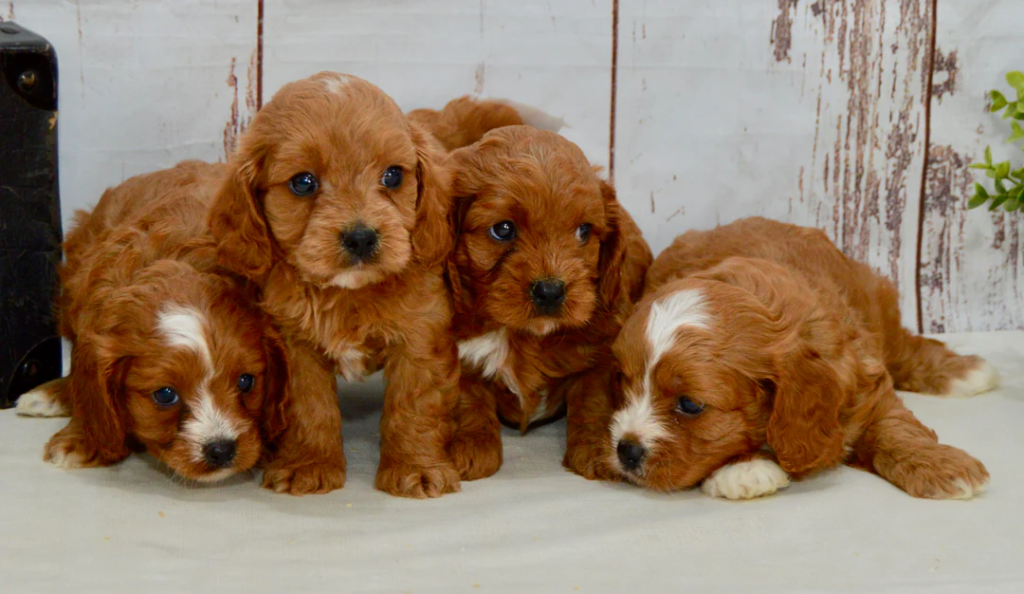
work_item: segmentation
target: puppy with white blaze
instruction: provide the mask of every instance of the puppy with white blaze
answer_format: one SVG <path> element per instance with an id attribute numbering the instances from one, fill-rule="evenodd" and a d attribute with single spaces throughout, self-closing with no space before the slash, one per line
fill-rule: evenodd
<path id="1" fill-rule="evenodd" d="M 251 289 L 216 268 L 216 246 L 205 225 L 208 205 L 226 166 L 186 161 L 174 168 L 135 177 L 106 192 L 91 213 L 79 212 L 65 243 L 65 262 L 61 270 L 62 291 L 58 305 L 62 334 L 72 342 L 71 374 L 36 388 L 18 399 L 17 412 L 25 416 L 71 416 L 68 425 L 53 436 L 44 449 L 44 460 L 66 469 L 112 465 L 127 457 L 134 450 L 146 450 L 182 478 L 208 483 L 251 470 L 283 449 L 274 441 L 284 428 L 280 408 L 286 403 L 288 379 L 281 336 L 256 305 Z"/>
<path id="2" fill-rule="evenodd" d="M 901 325 L 897 294 L 891 283 L 864 265 L 847 258 L 819 231 L 752 217 L 708 231 L 691 231 L 681 236 L 656 259 L 648 272 L 645 294 L 612 346 L 619 366 L 603 456 L 620 477 L 647 488 L 668 491 L 696 486 L 715 498 L 746 499 L 771 494 L 795 480 L 843 463 L 871 470 L 914 497 L 967 500 L 983 491 L 990 477 L 983 464 L 960 449 L 938 443 L 935 432 L 921 424 L 896 395 L 895 389 L 944 396 L 972 396 L 997 386 L 996 371 L 982 358 L 957 354 L 938 341 L 911 334 Z"/>

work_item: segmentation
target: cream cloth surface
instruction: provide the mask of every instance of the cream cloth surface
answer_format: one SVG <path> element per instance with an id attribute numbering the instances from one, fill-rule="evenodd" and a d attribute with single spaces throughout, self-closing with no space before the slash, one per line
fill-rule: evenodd
<path id="1" fill-rule="evenodd" d="M 1024 331 L 943 336 L 955 349 L 988 357 L 1002 375 L 1003 385 L 998 391 L 962 401 L 904 394 L 905 403 L 946 443 L 961 447 L 984 462 L 993 476 L 987 492 L 972 501 L 928 501 L 911 498 L 877 476 L 845 467 L 793 485 L 775 496 L 748 502 L 713 500 L 696 491 L 659 495 L 627 485 L 590 482 L 562 470 L 564 420 L 523 435 L 504 430 L 505 464 L 495 477 L 463 484 L 462 493 L 424 501 L 399 499 L 374 490 L 373 479 L 378 459 L 380 384 L 376 381 L 340 387 L 349 478 L 344 489 L 327 495 L 294 498 L 260 489 L 254 475 L 211 486 L 188 486 L 175 481 L 147 457 L 137 455 L 110 469 L 63 471 L 41 462 L 42 445 L 66 420 L 20 418 L 11 411 L 0 411 L 0 593 L 11 594 L 54 592 L 235 592 L 258 593 L 335 592 L 729 592 L 744 593 L 837 592 L 1024 593 Z"/>

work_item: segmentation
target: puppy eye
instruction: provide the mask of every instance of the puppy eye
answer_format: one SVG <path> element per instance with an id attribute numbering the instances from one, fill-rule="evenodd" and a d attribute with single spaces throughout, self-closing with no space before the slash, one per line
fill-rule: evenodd
<path id="1" fill-rule="evenodd" d="M 168 407 L 176 404 L 179 400 L 179 395 L 172 387 L 163 387 L 153 392 L 152 395 L 154 402 L 163 407 Z"/>
<path id="2" fill-rule="evenodd" d="M 244 394 L 250 392 L 253 387 L 255 380 L 254 376 L 247 374 L 243 374 L 238 378 L 237 386 L 240 392 Z"/>
<path id="3" fill-rule="evenodd" d="M 296 175 L 290 180 L 289 185 L 291 192 L 297 196 L 308 196 L 316 192 L 319 186 L 316 178 L 312 173 L 305 172 Z"/>
<path id="4" fill-rule="evenodd" d="M 588 223 L 584 223 L 579 226 L 576 231 L 576 237 L 580 242 L 585 243 L 589 238 L 591 233 L 592 225 Z"/>
<path id="5" fill-rule="evenodd" d="M 509 241 L 515 238 L 516 232 L 514 223 L 511 221 L 504 221 L 494 225 L 489 229 L 489 233 L 492 238 L 498 241 L 504 242 Z"/>
<path id="6" fill-rule="evenodd" d="M 696 416 L 704 410 L 704 404 L 696 402 L 687 396 L 682 396 L 678 398 L 677 411 L 687 416 Z"/>
<path id="7" fill-rule="evenodd" d="M 397 166 L 391 166 L 386 169 L 381 179 L 382 185 L 390 189 L 398 188 L 402 184 L 403 178 L 403 171 L 401 167 Z"/>

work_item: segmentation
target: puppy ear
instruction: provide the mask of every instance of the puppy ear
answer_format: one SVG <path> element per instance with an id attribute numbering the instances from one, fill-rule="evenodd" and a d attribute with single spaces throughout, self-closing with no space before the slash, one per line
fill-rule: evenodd
<path id="1" fill-rule="evenodd" d="M 449 173 L 444 163 L 444 151 L 435 139 L 418 124 L 410 122 L 410 128 L 417 156 L 416 181 L 417 185 L 416 221 L 412 236 L 414 253 L 420 262 L 431 268 L 439 267 L 447 262 L 454 244 L 454 233 L 451 210 L 452 200 Z"/>
<path id="2" fill-rule="evenodd" d="M 265 384 L 265 392 L 262 416 L 262 432 L 266 443 L 273 443 L 283 433 L 287 426 L 286 411 L 290 401 L 290 380 L 291 376 L 284 344 L 284 340 L 268 320 L 265 325 L 263 342 L 266 361 Z"/>
<path id="3" fill-rule="evenodd" d="M 228 172 L 214 197 L 208 216 L 208 226 L 217 244 L 217 254 L 219 262 L 228 269 L 249 278 L 259 278 L 271 268 L 273 256 L 273 242 L 265 217 L 257 186 L 263 161 L 262 150 L 244 141 L 230 162 Z"/>
<path id="4" fill-rule="evenodd" d="M 783 469 L 792 474 L 808 472 L 834 466 L 842 462 L 844 455 L 844 434 L 840 426 L 839 413 L 848 391 L 835 367 L 837 362 L 824 359 L 814 346 L 801 340 L 802 344 L 783 356 L 774 380 L 774 402 L 767 432 L 767 440 Z"/>
<path id="5" fill-rule="evenodd" d="M 598 291 L 603 303 L 613 312 L 621 311 L 640 298 L 643 290 L 645 274 L 652 262 L 652 254 L 635 222 L 620 204 L 617 199 L 615 191 L 611 184 L 602 180 L 600 184 L 609 231 L 602 241 L 600 253 Z"/>
<path id="6" fill-rule="evenodd" d="M 817 302 L 813 289 L 786 268 L 763 259 L 730 258 L 693 277 L 721 281 L 744 290 L 754 299 L 730 303 L 734 322 L 742 327 L 722 331 L 745 336 L 743 343 L 723 354 L 724 361 L 733 363 L 769 389 L 772 409 L 767 430 L 767 440 L 783 469 L 792 474 L 804 473 L 840 464 L 844 456 L 844 435 L 839 416 L 843 404 L 864 378 L 855 333 L 839 317 Z"/>
<path id="7" fill-rule="evenodd" d="M 127 439 L 129 421 L 123 388 L 130 361 L 128 357 L 115 358 L 104 354 L 105 349 L 94 341 L 80 337 L 73 346 L 68 391 L 74 415 L 80 419 L 85 437 L 102 460 L 119 460 L 128 455 Z"/>

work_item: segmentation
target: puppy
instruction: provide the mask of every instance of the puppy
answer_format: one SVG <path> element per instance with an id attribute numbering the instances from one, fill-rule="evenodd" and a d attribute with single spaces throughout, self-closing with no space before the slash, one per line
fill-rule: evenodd
<path id="1" fill-rule="evenodd" d="M 611 359 L 609 347 L 633 301 L 641 296 L 643 277 L 653 257 L 638 228 L 617 200 L 612 186 L 598 177 L 596 171 L 577 146 L 557 134 L 522 125 L 515 111 L 506 105 L 460 98 L 450 103 L 440 112 L 413 112 L 449 149 L 474 138 L 481 140 L 453 151 L 449 159 L 456 201 L 453 210 L 457 239 L 449 273 L 455 301 L 454 331 L 462 366 L 456 433 L 449 450 L 463 480 L 486 477 L 497 471 L 503 461 L 499 418 L 525 431 L 530 425 L 548 420 L 568 407 L 568 447 L 564 464 L 583 475 L 596 476 L 598 461 L 577 455 L 591 452 L 590 431 L 578 431 L 588 407 L 606 402 L 611 379 L 605 370 Z"/>
<path id="2" fill-rule="evenodd" d="M 443 274 L 453 241 L 449 220 L 450 192 L 443 164 L 444 150 L 431 135 L 409 120 L 381 89 L 354 76 L 325 72 L 284 86 L 254 118 L 229 165 L 227 179 L 217 193 L 208 223 L 218 243 L 218 259 L 225 267 L 256 282 L 262 288 L 262 306 L 284 330 L 292 376 L 292 397 L 285 413 L 289 421 L 281 439 L 295 455 L 280 455 L 265 467 L 265 484 L 279 491 L 308 492 L 341 488 L 346 475 L 336 396 L 335 371 L 352 380 L 383 367 L 386 382 L 377 488 L 397 496 L 432 497 L 459 490 L 459 476 L 445 449 L 455 428 L 451 413 L 456 401 L 459 372 L 456 347 L 449 331 L 453 306 Z"/>
<path id="3" fill-rule="evenodd" d="M 47 383 L 19 398 L 18 413 L 33 416 L 71 416 L 71 420 L 45 447 L 44 459 L 63 468 L 107 466 L 126 458 L 132 449 L 144 449 L 186 480 L 213 481 L 254 468 L 283 427 L 280 409 L 287 401 L 287 377 L 281 340 L 241 283 L 217 272 L 215 246 L 205 227 L 207 205 L 224 167 L 186 161 L 173 169 L 135 177 L 105 193 L 92 213 L 80 212 L 65 244 L 65 263 L 61 271 L 63 291 L 58 304 L 61 333 L 73 343 L 70 376 Z"/>
<path id="4" fill-rule="evenodd" d="M 967 499 L 981 492 L 989 479 L 984 465 L 959 449 L 939 444 L 935 433 L 920 423 L 895 394 L 894 389 L 948 396 L 970 396 L 993 388 L 997 382 L 993 368 L 979 357 L 958 355 L 937 341 L 913 335 L 901 326 L 897 294 L 891 283 L 862 264 L 847 259 L 822 232 L 753 217 L 711 230 L 686 232 L 658 257 L 647 275 L 647 292 L 612 347 L 621 368 L 616 394 L 620 397 L 605 447 L 610 465 L 635 484 L 662 491 L 686 488 L 703 481 L 702 490 L 711 496 L 744 499 L 770 494 L 796 478 L 843 463 L 870 469 L 914 497 Z"/>

